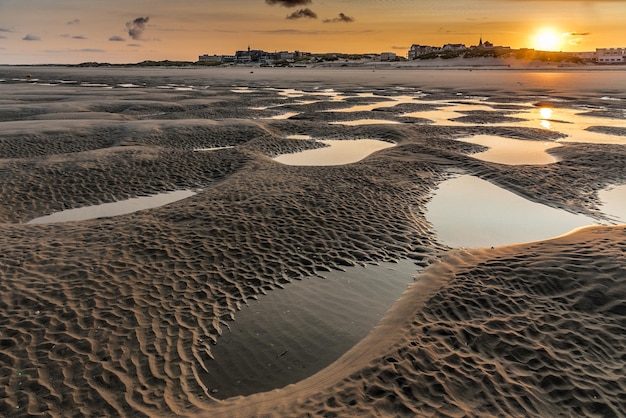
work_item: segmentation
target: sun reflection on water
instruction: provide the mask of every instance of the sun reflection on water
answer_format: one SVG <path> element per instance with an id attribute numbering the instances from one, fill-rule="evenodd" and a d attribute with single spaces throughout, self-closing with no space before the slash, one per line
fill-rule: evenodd
<path id="1" fill-rule="evenodd" d="M 541 126 L 546 129 L 551 129 L 551 126 L 550 119 L 552 115 L 552 108 L 545 107 L 541 107 L 543 108 L 540 108 Z"/>

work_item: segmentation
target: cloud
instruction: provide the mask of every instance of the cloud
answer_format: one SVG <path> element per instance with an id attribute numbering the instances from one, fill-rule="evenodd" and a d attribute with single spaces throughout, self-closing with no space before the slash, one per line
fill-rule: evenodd
<path id="1" fill-rule="evenodd" d="M 142 36 L 146 26 L 149 20 L 149 17 L 136 17 L 133 21 L 125 23 L 128 30 L 128 34 L 132 39 L 136 40 L 140 40 Z"/>
<path id="2" fill-rule="evenodd" d="M 304 8 L 292 13 L 285 18 L 290 19 L 300 19 L 302 18 L 317 19 L 317 14 L 310 9 L 308 8 Z"/>
<path id="3" fill-rule="evenodd" d="M 22 38 L 22 40 L 27 41 L 39 41 L 42 39 L 38 36 L 30 33 L 26 35 Z"/>
<path id="4" fill-rule="evenodd" d="M 12 32 L 11 30 L 1 27 L 0 28 L 0 32 Z"/>
<path id="5" fill-rule="evenodd" d="M 587 36 L 591 34 L 590 32 L 569 32 L 561 34 L 569 39 L 566 40 L 568 44 L 574 46 L 584 43 L 584 41 L 583 37 Z"/>
<path id="6" fill-rule="evenodd" d="M 67 25 L 72 25 L 81 23 L 80 22 L 80 20 L 77 18 L 67 22 Z"/>
<path id="7" fill-rule="evenodd" d="M 120 36 L 112 36 L 107 40 L 115 42 L 122 42 L 126 41 L 126 39 Z"/>
<path id="8" fill-rule="evenodd" d="M 85 36 L 81 35 L 76 35 L 62 34 L 61 37 L 68 38 L 76 39 L 79 40 L 83 40 L 87 39 Z"/>
<path id="9" fill-rule="evenodd" d="M 277 5 L 277 4 L 284 7 L 293 7 L 306 5 L 312 3 L 312 0 L 265 0 L 267 4 L 272 5 Z"/>
<path id="10" fill-rule="evenodd" d="M 325 23 L 332 23 L 343 22 L 347 23 L 354 22 L 355 19 L 342 13 L 339 13 L 338 17 L 331 19 L 326 19 L 322 21 Z"/>
<path id="11" fill-rule="evenodd" d="M 3 35 L 0 35 L 0 39 L 7 39 L 7 37 Z"/>
<path id="12" fill-rule="evenodd" d="M 142 47 L 142 45 L 141 44 L 133 43 L 129 43 L 131 44 L 127 44 L 127 46 L 132 47 Z"/>

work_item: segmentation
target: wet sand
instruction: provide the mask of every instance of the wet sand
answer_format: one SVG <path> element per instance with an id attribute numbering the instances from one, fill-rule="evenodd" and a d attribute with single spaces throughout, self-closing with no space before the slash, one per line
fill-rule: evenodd
<path id="1" fill-rule="evenodd" d="M 0 400 L 1 416 L 391 416 L 623 416 L 626 277 L 626 226 L 598 226 L 546 241 L 483 249 L 453 249 L 441 243 L 426 216 L 426 206 L 441 182 L 459 173 L 475 176 L 532 201 L 611 224 L 597 193 L 608 187 L 626 184 L 626 146 L 622 143 L 626 96 L 620 87 L 625 71 L 486 71 L 307 69 L 81 69 L 48 67 L 0 67 Z M 284 387 L 277 381 L 272 391 L 223 399 L 209 372 L 214 350 L 237 321 L 237 312 L 267 293 L 277 297 L 295 280 L 320 281 L 322 272 L 408 259 L 423 270 L 377 326 L 336 361 L 299 382 Z M 554 122 L 551 130 L 515 125 L 529 102 L 591 113 L 607 122 L 587 128 L 590 133 L 612 137 L 607 143 L 569 142 Z M 278 155 L 324 147 L 322 140 L 372 139 L 395 144 L 353 164 L 330 166 L 289 166 L 272 160 Z M 191 189 L 197 194 L 164 206 L 113 217 L 37 225 L 29 220 L 65 210 L 174 191 Z M 503 164 L 474 158 L 486 148 L 462 139 L 484 135 L 560 144 L 546 151 L 556 158 L 549 164 Z M 480 96 L 481 111 L 447 124 L 405 116 L 406 112 L 437 109 L 433 102 L 471 101 Z M 415 96 L 414 103 L 356 112 L 329 111 L 386 102 L 389 96 Z M 364 118 L 401 122 L 353 126 L 335 124 Z M 310 341 L 311 352 L 324 353 L 323 341 Z M 297 111 L 290 119 L 270 118 Z"/>

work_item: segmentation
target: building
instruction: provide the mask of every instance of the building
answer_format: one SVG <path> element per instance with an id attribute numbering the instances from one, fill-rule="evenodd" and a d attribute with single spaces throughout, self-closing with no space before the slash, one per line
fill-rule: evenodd
<path id="1" fill-rule="evenodd" d="M 253 50 L 248 46 L 247 50 L 242 50 L 236 51 L 235 56 L 235 63 L 242 63 L 259 62 L 267 59 L 268 54 L 264 51 L 260 50 Z"/>
<path id="2" fill-rule="evenodd" d="M 219 55 L 213 55 L 203 54 L 198 57 L 198 61 L 205 62 L 219 62 L 219 63 L 223 62 L 223 56 Z"/>
<path id="3" fill-rule="evenodd" d="M 390 52 L 382 52 L 380 55 L 380 61 L 395 61 L 397 60 L 397 56 L 396 53 Z"/>
<path id="4" fill-rule="evenodd" d="M 413 60 L 422 55 L 423 55 L 435 52 L 439 52 L 442 48 L 431 46 L 421 45 L 417 44 L 413 44 L 410 48 L 408 52 L 408 59 Z"/>
<path id="5" fill-rule="evenodd" d="M 611 64 L 626 63 L 626 48 L 596 48 L 596 62 L 603 64 Z"/>
<path id="6" fill-rule="evenodd" d="M 467 47 L 463 44 L 446 44 L 442 47 L 442 51 L 458 51 L 467 49 Z"/>

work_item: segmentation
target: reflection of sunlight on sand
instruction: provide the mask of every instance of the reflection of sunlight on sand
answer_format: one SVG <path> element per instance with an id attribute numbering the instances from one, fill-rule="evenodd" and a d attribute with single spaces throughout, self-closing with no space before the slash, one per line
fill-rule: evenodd
<path id="1" fill-rule="evenodd" d="M 308 166 L 316 166 L 339 165 L 354 163 L 363 159 L 377 151 L 395 146 L 394 144 L 384 141 L 368 139 L 362 139 L 360 140 L 320 140 L 319 142 L 326 144 L 327 147 L 315 149 L 289 154 L 283 154 L 273 159 L 276 161 L 287 165 Z M 299 139 L 309 139 L 307 138 L 296 138 Z"/>
<path id="2" fill-rule="evenodd" d="M 575 228 L 597 224 L 595 220 L 583 215 L 578 215 L 544 205 L 532 202 L 513 193 L 505 190 L 477 177 L 465 175 L 442 182 L 427 206 L 427 220 L 432 223 L 441 242 L 453 247 L 485 247 L 505 245 L 548 239 L 565 233 Z"/>
<path id="3" fill-rule="evenodd" d="M 512 165 L 539 164 L 549 164 L 558 161 L 555 157 L 545 151 L 562 145 L 553 142 L 522 140 L 489 135 L 477 135 L 472 137 L 460 138 L 458 140 L 474 144 L 485 146 L 490 148 L 489 150 L 471 155 L 473 157 L 483 161 Z"/>

